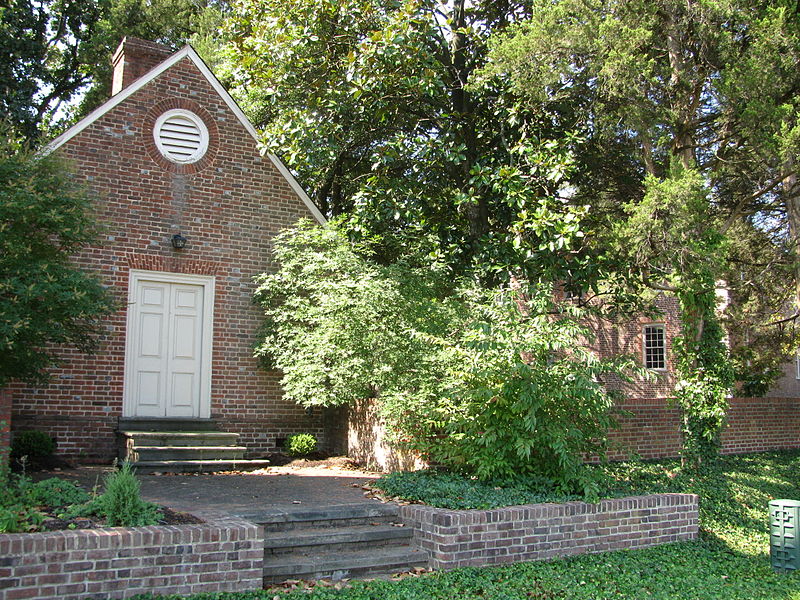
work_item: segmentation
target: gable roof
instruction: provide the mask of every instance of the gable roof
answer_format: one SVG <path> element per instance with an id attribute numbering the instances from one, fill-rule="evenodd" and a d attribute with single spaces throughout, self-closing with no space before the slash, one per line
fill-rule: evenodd
<path id="1" fill-rule="evenodd" d="M 48 154 L 56 150 L 126 99 L 184 58 L 190 59 L 256 142 L 259 140 L 257 131 L 233 98 L 222 85 L 192 47 L 187 45 L 115 95 L 52 141 L 42 149 L 42 154 Z M 284 177 L 294 191 L 321 225 L 326 223 L 326 219 L 290 171 L 277 155 L 267 152 L 268 158 Z"/>

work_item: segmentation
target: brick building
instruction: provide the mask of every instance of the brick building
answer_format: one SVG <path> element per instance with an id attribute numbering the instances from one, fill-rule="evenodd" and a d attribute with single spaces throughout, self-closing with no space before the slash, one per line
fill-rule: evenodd
<path id="1" fill-rule="evenodd" d="M 98 273 L 115 295 L 120 308 L 109 320 L 99 353 L 91 356 L 64 350 L 62 367 L 54 372 L 51 385 L 39 388 L 16 385 L 0 392 L 0 421 L 11 419 L 13 430 L 40 429 L 55 437 L 60 455 L 84 461 L 108 461 L 117 454 L 116 433 L 121 424 L 161 420 L 191 424 L 214 423 L 219 429 L 236 435 L 250 457 L 274 450 L 292 432 L 311 432 L 330 450 L 345 442 L 339 414 L 306 410 L 282 399 L 279 373 L 263 371 L 251 355 L 261 317 L 252 302 L 253 276 L 272 268 L 269 243 L 276 233 L 303 218 L 325 219 L 277 156 L 259 154 L 253 125 L 190 46 L 174 54 L 157 44 L 126 38 L 114 56 L 113 97 L 46 147 L 66 158 L 94 196 L 96 215 L 104 227 L 102 240 L 74 257 L 79 266 Z M 615 435 L 621 454 L 630 449 L 647 458 L 675 454 L 679 446 L 677 411 L 667 404 L 673 385 L 670 341 L 678 328 L 676 306 L 663 297 L 663 319 L 628 322 L 598 329 L 598 351 L 637 353 L 656 374 L 656 379 L 625 386 L 624 408 L 631 412 Z M 725 440 L 727 452 L 800 445 L 800 387 L 791 373 L 770 399 L 734 399 Z M 356 457 L 388 467 L 406 464 L 385 447 L 375 414 L 358 408 L 350 413 L 349 448 Z"/>
<path id="2" fill-rule="evenodd" d="M 172 418 L 216 421 L 223 430 L 240 434 L 239 442 L 252 454 L 270 450 L 291 432 L 311 432 L 326 441 L 325 419 L 320 411 L 311 412 L 281 399 L 280 374 L 264 372 L 251 355 L 261 317 L 252 301 L 253 277 L 271 268 L 270 241 L 277 232 L 307 217 L 324 223 L 324 218 L 277 156 L 258 152 L 255 129 L 197 54 L 188 46 L 174 54 L 159 45 L 131 38 L 124 40 L 114 57 L 113 97 L 48 145 L 46 151 L 60 153 L 95 197 L 95 212 L 103 228 L 102 240 L 74 257 L 79 266 L 97 273 L 114 293 L 120 309 L 111 317 L 99 352 L 92 357 L 66 350 L 62 368 L 54 371 L 51 384 L 40 388 L 16 386 L 5 392 L 13 398 L 13 430 L 42 429 L 57 439 L 59 454 L 84 460 L 109 460 L 116 454 L 115 434 L 120 418 Z"/>

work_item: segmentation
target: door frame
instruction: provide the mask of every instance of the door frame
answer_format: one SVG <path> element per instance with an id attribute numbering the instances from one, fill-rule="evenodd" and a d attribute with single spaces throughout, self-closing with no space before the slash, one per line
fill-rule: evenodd
<path id="1" fill-rule="evenodd" d="M 129 276 L 125 338 L 125 354 L 123 396 L 123 417 L 136 417 L 135 410 L 136 403 L 132 395 L 132 381 L 135 349 L 132 344 L 135 314 L 136 290 L 140 281 L 149 281 L 161 283 L 197 285 L 203 287 L 203 300 L 201 360 L 199 418 L 206 419 L 210 418 L 211 398 L 211 376 L 213 341 L 213 317 L 215 285 L 215 277 L 211 275 L 200 275 L 130 269 Z"/>

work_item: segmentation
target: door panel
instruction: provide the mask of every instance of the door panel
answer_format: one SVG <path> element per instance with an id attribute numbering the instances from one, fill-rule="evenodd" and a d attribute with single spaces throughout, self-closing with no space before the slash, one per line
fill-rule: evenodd
<path id="1" fill-rule="evenodd" d="M 199 412 L 200 382 L 202 342 L 203 286 L 173 284 L 171 299 L 171 342 L 169 350 L 169 363 L 168 368 L 170 387 L 167 397 L 167 416 L 197 416 Z"/>
<path id="2" fill-rule="evenodd" d="M 200 412 L 201 376 L 203 361 L 203 286 L 161 282 L 139 281 L 134 297 L 133 344 L 131 392 L 135 416 L 166 417 L 198 417 Z"/>

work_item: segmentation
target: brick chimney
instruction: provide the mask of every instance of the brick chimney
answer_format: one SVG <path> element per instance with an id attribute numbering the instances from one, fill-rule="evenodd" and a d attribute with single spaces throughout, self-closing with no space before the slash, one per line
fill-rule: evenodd
<path id="1" fill-rule="evenodd" d="M 112 96 L 118 93 L 140 77 L 162 62 L 174 52 L 167 47 L 156 43 L 133 37 L 125 37 L 119 45 L 112 58 L 113 71 Z"/>

